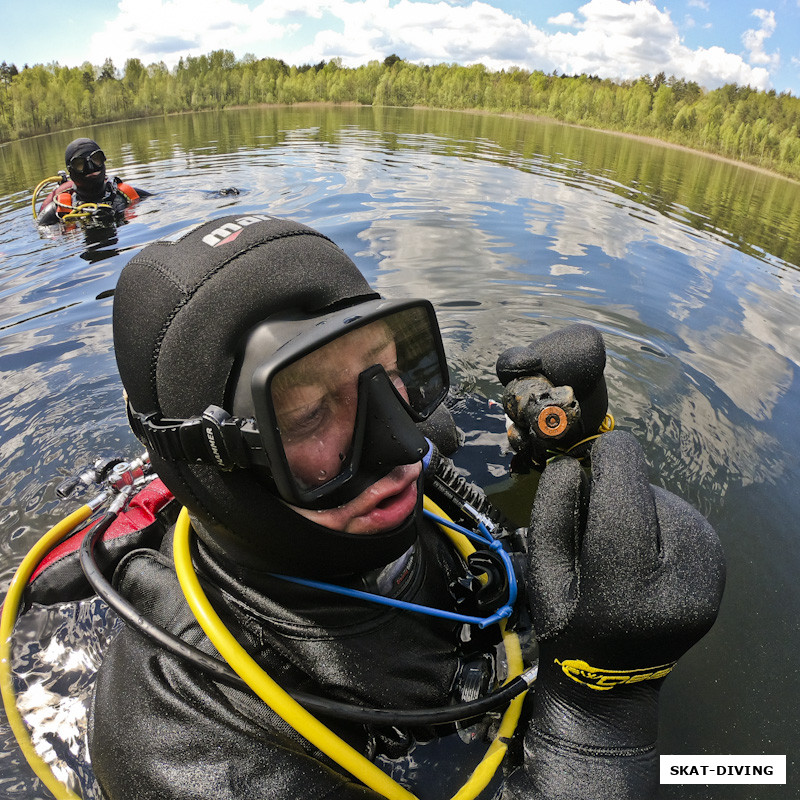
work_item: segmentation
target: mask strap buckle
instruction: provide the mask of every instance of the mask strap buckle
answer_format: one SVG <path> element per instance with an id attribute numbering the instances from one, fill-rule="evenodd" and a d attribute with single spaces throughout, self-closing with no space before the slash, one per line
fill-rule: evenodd
<path id="1" fill-rule="evenodd" d="M 129 421 L 134 434 L 147 447 L 149 452 L 165 460 L 207 463 L 227 472 L 235 468 L 247 468 L 253 465 L 268 465 L 260 436 L 253 420 L 235 418 L 223 409 L 214 405 L 207 407 L 202 416 L 185 419 L 165 419 L 154 413 L 148 415 L 139 413 L 128 402 L 127 409 Z"/>

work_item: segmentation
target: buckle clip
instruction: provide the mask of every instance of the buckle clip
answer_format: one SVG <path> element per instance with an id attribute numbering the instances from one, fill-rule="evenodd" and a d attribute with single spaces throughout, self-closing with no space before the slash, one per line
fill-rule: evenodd
<path id="1" fill-rule="evenodd" d="M 236 467 L 245 468 L 250 465 L 250 461 L 237 420 L 219 406 L 211 405 L 204 410 L 202 417 L 202 428 L 203 442 L 214 463 L 222 470 L 229 471 Z"/>
<path id="2" fill-rule="evenodd" d="M 222 408 L 214 405 L 208 406 L 201 417 L 192 417 L 188 419 L 162 419 L 155 414 L 145 415 L 136 412 L 128 402 L 127 407 L 129 421 L 136 436 L 147 446 L 149 451 L 166 460 L 195 462 L 213 465 L 226 472 L 238 467 L 247 469 L 253 462 L 249 452 L 252 447 L 242 427 L 247 422 L 233 417 Z M 259 438 L 256 432 L 248 438 Z"/>

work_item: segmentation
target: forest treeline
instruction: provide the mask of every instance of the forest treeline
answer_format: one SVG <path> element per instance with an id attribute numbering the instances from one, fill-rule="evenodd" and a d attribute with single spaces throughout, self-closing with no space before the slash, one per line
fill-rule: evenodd
<path id="1" fill-rule="evenodd" d="M 338 59 L 313 65 L 289 66 L 284 61 L 247 55 L 238 60 L 230 50 L 218 50 L 206 55 L 184 58 L 170 71 L 163 62 L 146 66 L 139 59 L 129 59 L 120 71 L 109 58 L 102 66 L 61 67 L 57 63 L 18 68 L 5 62 L 0 65 L 0 142 L 88 124 L 154 115 L 261 104 L 293 104 L 305 101 L 388 106 L 423 106 L 447 109 L 472 109 L 537 115 L 579 125 L 649 136 L 757 165 L 800 179 L 800 100 L 789 93 L 765 92 L 730 84 L 708 92 L 696 83 L 661 74 L 620 82 L 585 75 L 569 76 L 517 69 L 491 71 L 481 65 L 467 67 L 451 64 L 424 66 L 409 63 L 395 55 L 354 68 L 344 67 Z"/>

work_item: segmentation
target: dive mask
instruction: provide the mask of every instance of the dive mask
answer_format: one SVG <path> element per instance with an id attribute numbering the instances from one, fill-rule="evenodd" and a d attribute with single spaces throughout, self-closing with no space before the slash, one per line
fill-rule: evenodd
<path id="1" fill-rule="evenodd" d="M 430 446 L 417 427 L 445 399 L 450 383 L 441 337 L 432 305 L 426 300 L 392 301 L 378 299 L 316 317 L 292 313 L 274 315 L 251 330 L 241 348 L 241 360 L 228 388 L 227 406 L 234 414 L 212 405 L 201 417 L 176 421 L 136 413 L 129 405 L 129 417 L 136 435 L 163 458 L 211 463 L 223 469 L 258 467 L 271 488 L 287 503 L 310 509 L 332 508 L 348 502 L 398 466 L 422 461 Z"/>
<path id="2" fill-rule="evenodd" d="M 87 155 L 80 154 L 72 157 L 67 165 L 68 169 L 72 172 L 82 175 L 102 170 L 106 162 L 106 157 L 103 151 L 99 149 Z"/>

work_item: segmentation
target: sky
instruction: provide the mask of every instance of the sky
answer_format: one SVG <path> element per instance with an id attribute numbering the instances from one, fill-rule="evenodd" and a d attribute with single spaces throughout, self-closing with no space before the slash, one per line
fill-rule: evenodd
<path id="1" fill-rule="evenodd" d="M 79 4 L 41 0 L 33 5 L 5 0 L 0 35 L 0 59 L 22 68 L 23 64 L 100 65 L 109 57 L 121 69 L 129 58 L 139 58 L 145 65 L 162 61 L 172 69 L 181 57 L 202 55 L 218 49 L 229 49 L 237 56 L 275 57 L 295 66 L 339 57 L 345 66 L 356 66 L 394 54 L 414 63 L 481 63 L 493 70 L 514 67 L 570 74 L 584 73 L 619 80 L 663 73 L 696 82 L 709 91 L 730 82 L 800 96 L 800 0 L 590 0 L 586 2 L 556 2 L 552 0 L 289 0 L 285 5 L 269 0 L 82 0 Z"/>

